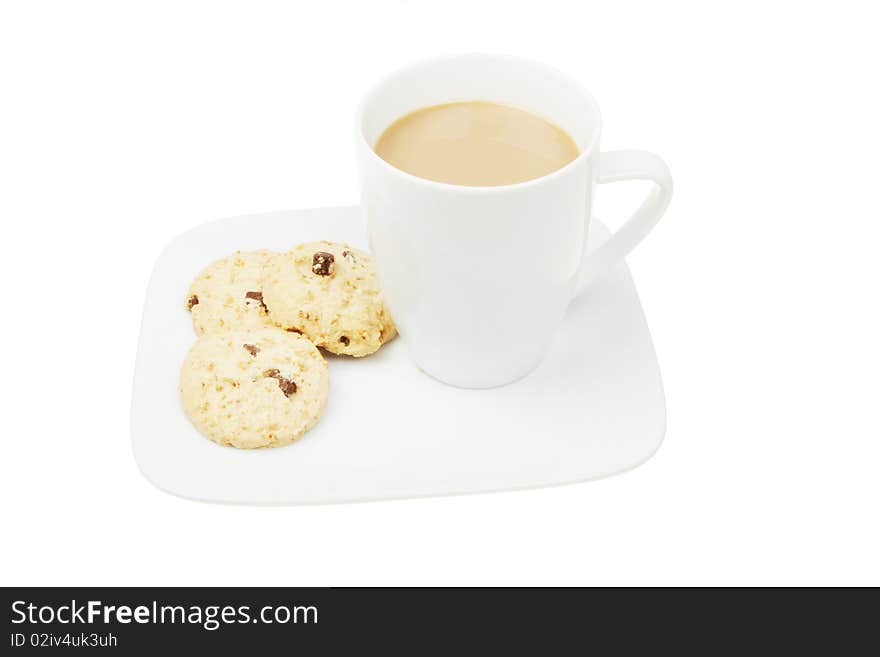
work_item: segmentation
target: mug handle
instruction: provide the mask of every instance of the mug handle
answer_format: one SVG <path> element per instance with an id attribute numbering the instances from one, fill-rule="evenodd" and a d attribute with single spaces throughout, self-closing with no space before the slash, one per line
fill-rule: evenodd
<path id="1" fill-rule="evenodd" d="M 649 152 L 634 150 L 623 150 L 599 153 L 597 183 L 606 183 L 624 180 L 649 180 L 655 183 L 655 187 L 641 205 L 618 230 L 596 249 L 584 256 L 576 295 L 581 294 L 592 282 L 625 257 L 650 231 L 663 215 L 671 199 L 673 187 L 670 171 L 664 161 L 658 156 Z"/>

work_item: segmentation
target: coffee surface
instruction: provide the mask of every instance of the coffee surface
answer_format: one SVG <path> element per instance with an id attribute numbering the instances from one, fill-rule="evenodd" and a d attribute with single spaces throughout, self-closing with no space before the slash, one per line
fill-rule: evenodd
<path id="1" fill-rule="evenodd" d="M 541 117 L 513 107 L 482 101 L 470 101 L 444 104 L 424 108 L 403 116 L 388 127 L 377 141 L 374 150 L 384 160 L 407 173 L 430 180 L 465 186 L 493 186 L 513 184 L 541 177 L 563 167 L 578 156 L 578 149 L 573 139 L 562 129 Z"/>

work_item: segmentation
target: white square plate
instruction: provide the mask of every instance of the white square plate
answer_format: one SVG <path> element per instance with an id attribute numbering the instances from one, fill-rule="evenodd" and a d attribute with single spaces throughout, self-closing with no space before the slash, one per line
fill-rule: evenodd
<path id="1" fill-rule="evenodd" d="M 288 249 L 298 243 L 322 238 L 367 248 L 359 207 L 344 207 L 272 213 L 218 220 L 178 236 L 159 257 L 147 291 L 134 379 L 131 426 L 134 455 L 144 476 L 158 488 L 178 496 L 210 502 L 273 505 L 315 504 L 498 491 L 581 482 L 625 471 L 647 460 L 658 448 L 665 432 L 665 407 L 660 375 L 648 330 L 628 268 L 622 264 L 573 303 L 546 359 L 532 374 L 509 386 L 487 390 L 463 390 L 444 385 L 423 374 L 408 360 L 404 343 L 398 338 L 365 359 L 330 358 L 330 394 L 326 412 L 316 427 L 290 446 L 265 450 L 239 450 L 218 445 L 201 436 L 186 418 L 178 399 L 179 366 L 196 337 L 182 303 L 192 278 L 208 263 L 237 249 Z M 591 228 L 593 243 L 604 239 L 608 231 L 594 219 Z"/>

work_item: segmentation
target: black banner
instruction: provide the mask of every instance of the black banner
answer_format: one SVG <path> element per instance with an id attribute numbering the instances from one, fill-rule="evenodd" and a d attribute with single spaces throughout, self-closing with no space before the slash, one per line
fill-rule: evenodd
<path id="1" fill-rule="evenodd" d="M 2 590 L 4 629 L 2 654 L 52 650 L 94 651 L 131 654 L 184 649 L 246 651 L 271 649 L 305 651 L 315 654 L 349 654 L 366 650 L 413 655 L 443 649 L 461 653 L 511 651 L 530 651 L 540 655 L 601 649 L 600 653 L 624 654 L 651 647 L 691 648 L 708 655 L 735 648 L 752 652 L 774 648 L 787 653 L 797 644 L 830 649 L 832 654 L 848 654 L 845 648 L 863 648 L 877 617 L 877 591 L 869 591 L 866 601 L 854 591 L 595 589 L 339 589 L 267 588 L 13 588 Z M 836 631 L 835 620 L 843 625 Z"/>

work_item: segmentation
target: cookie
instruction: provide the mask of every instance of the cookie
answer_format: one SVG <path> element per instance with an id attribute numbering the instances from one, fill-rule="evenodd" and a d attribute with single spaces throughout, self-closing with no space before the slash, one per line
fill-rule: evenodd
<path id="1" fill-rule="evenodd" d="M 197 335 L 229 330 L 274 326 L 268 316 L 262 297 L 263 269 L 272 255 L 270 251 L 260 250 L 248 252 L 238 252 L 214 262 L 201 271 L 193 282 L 187 295 L 185 305 L 192 315 L 193 326 Z"/>
<path id="2" fill-rule="evenodd" d="M 240 330 L 206 334 L 199 338 L 186 357 L 180 373 L 180 397 L 184 410 L 199 431 L 214 442 L 241 448 L 277 447 L 291 443 L 316 424 L 326 404 L 329 385 L 327 362 L 317 348 L 305 337 L 272 327 L 244 331 Z"/>
<path id="3" fill-rule="evenodd" d="M 386 307 L 377 280 L 371 255 L 342 243 L 321 241 L 302 244 L 287 253 L 273 255 L 267 264 L 263 284 L 263 297 L 272 320 L 281 328 L 301 332 L 315 344 L 333 353 L 359 357 L 371 354 L 396 335 L 396 328 Z"/>

